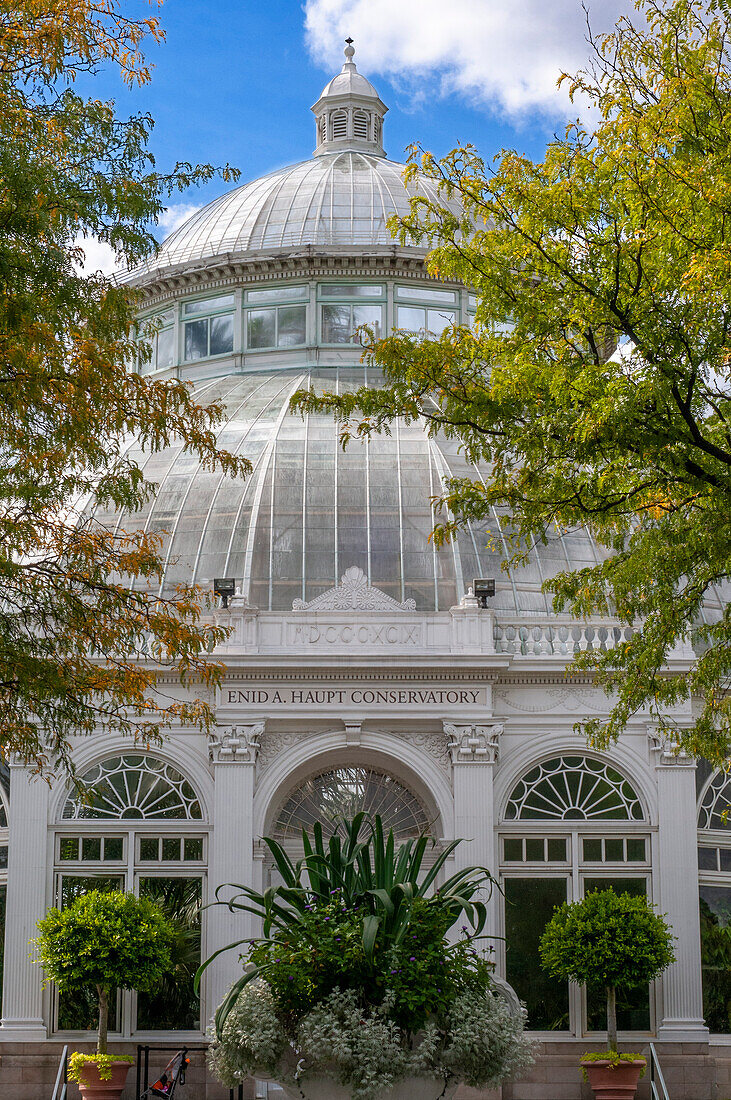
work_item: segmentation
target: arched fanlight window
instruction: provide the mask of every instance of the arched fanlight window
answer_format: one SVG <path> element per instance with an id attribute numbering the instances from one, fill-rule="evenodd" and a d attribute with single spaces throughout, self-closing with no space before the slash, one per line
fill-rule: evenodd
<path id="1" fill-rule="evenodd" d="M 272 831 L 275 838 L 281 841 L 300 839 L 303 827 L 310 831 L 315 822 L 321 822 L 326 837 L 335 833 L 342 818 L 351 818 L 360 811 L 381 816 L 385 831 L 393 830 L 396 840 L 403 840 L 429 831 L 429 818 L 420 800 L 397 779 L 384 771 L 360 764 L 332 768 L 309 777 L 288 797 L 276 817 Z"/>
<path id="2" fill-rule="evenodd" d="M 717 771 L 704 791 L 699 810 L 698 827 L 704 829 L 731 830 L 731 776 L 726 771 Z"/>
<path id="3" fill-rule="evenodd" d="M 368 114 L 363 111 L 356 111 L 354 114 L 353 124 L 354 136 L 360 139 L 367 140 L 369 135 Z"/>
<path id="4" fill-rule="evenodd" d="M 507 803 L 506 820 L 561 820 L 565 821 L 644 820 L 644 814 L 639 798 L 631 784 L 615 769 L 605 762 L 582 756 L 562 755 L 543 762 L 530 770 L 515 786 Z"/>
<path id="5" fill-rule="evenodd" d="M 109 758 L 89 769 L 80 779 L 89 796 L 82 800 L 74 791 L 69 795 L 62 811 L 62 819 L 177 819 L 200 820 L 202 815 L 199 799 L 190 783 L 178 770 L 168 763 L 157 758 L 140 754 L 125 754 Z"/>
<path id="6" fill-rule="evenodd" d="M 332 138 L 335 139 L 345 138 L 347 135 L 347 115 L 344 110 L 334 111 L 331 117 L 332 131 Z"/>

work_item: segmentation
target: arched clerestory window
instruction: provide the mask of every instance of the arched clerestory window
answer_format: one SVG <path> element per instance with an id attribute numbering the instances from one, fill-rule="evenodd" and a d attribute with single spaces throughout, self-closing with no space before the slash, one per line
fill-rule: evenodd
<path id="1" fill-rule="evenodd" d="M 705 1022 L 712 1034 L 731 1035 L 731 774 L 723 770 L 714 771 L 706 761 L 700 760 L 697 767 L 698 796 L 698 851 L 702 978 Z"/>
<path id="2" fill-rule="evenodd" d="M 589 1034 L 606 1029 L 605 1007 L 601 995 L 582 992 L 548 977 L 541 968 L 538 948 L 543 929 L 556 907 L 567 901 L 577 900 L 594 890 L 607 889 L 651 896 L 651 849 L 648 816 L 634 782 L 605 758 L 566 752 L 541 760 L 522 773 L 513 783 L 503 809 L 499 838 L 505 938 L 504 959 L 506 977 L 526 1003 L 530 1030 Z M 652 1014 L 648 989 L 627 996 L 618 1005 L 619 1028 L 630 1031 L 649 1031 Z"/>
<path id="3" fill-rule="evenodd" d="M 154 899 L 180 928 L 179 945 L 185 945 L 186 958 L 178 961 L 163 988 L 150 995 L 118 990 L 110 1005 L 110 1030 L 122 1038 L 141 1032 L 185 1031 L 200 1034 L 205 1026 L 202 1007 L 193 990 L 193 974 L 200 960 L 201 908 L 205 903 L 208 830 L 201 800 L 191 779 L 172 763 L 152 753 L 133 751 L 106 757 L 80 775 L 81 791 L 70 789 L 62 805 L 54 836 L 56 905 L 63 907 L 91 889 L 110 890 L 121 889 Z M 86 997 L 54 998 L 53 1030 L 64 1033 L 89 1031 L 93 1026 L 94 991 Z"/>

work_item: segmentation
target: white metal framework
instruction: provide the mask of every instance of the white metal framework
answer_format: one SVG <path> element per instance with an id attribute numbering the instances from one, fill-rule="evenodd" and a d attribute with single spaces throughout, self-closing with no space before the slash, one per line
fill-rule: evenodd
<path id="1" fill-rule="evenodd" d="M 81 783 L 88 793 L 83 800 L 75 791 L 69 795 L 62 812 L 63 820 L 85 818 L 132 819 L 160 818 L 200 820 L 202 816 L 200 801 L 189 781 L 172 765 L 158 758 L 140 754 L 124 754 L 109 758 L 95 765 L 81 777 Z"/>
<path id="2" fill-rule="evenodd" d="M 631 784 L 615 769 L 606 762 L 580 755 L 561 755 L 542 762 L 529 771 L 514 787 L 507 805 L 506 820 L 513 820 L 643 820 L 644 812 L 637 794 Z"/>

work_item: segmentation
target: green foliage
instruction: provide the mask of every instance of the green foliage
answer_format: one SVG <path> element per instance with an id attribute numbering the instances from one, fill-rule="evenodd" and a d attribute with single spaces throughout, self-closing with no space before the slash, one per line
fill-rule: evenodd
<path id="1" fill-rule="evenodd" d="M 720 921 L 718 914 L 713 912 L 707 902 L 701 897 L 700 906 L 701 948 L 701 959 L 703 982 L 704 1020 L 712 1033 L 729 1033 L 731 1029 L 731 926 L 727 923 L 730 913 L 724 912 Z"/>
<path id="2" fill-rule="evenodd" d="M 16 752 L 40 769 L 60 766 L 73 774 L 68 737 L 92 731 L 98 724 L 149 741 L 176 720 L 207 728 L 214 711 L 204 697 L 177 701 L 155 687 L 166 669 L 197 690 L 216 681 L 222 670 L 210 661 L 209 651 L 226 636 L 226 630 L 201 621 L 206 595 L 191 587 L 159 595 L 164 559 L 160 533 L 115 531 L 93 516 L 108 507 L 135 513 L 154 490 L 129 454 L 129 437 L 140 439 L 149 454 L 176 440 L 206 466 L 234 475 L 247 472 L 248 462 L 217 448 L 216 427 L 223 417 L 220 405 L 202 406 L 184 381 L 142 375 L 130 365 L 149 360 L 149 347 L 138 347 L 134 327 L 141 296 L 130 284 L 80 269 L 85 241 L 97 239 L 114 249 L 121 268 L 154 256 L 157 246 L 151 231 L 172 193 L 213 177 L 213 167 L 182 164 L 161 172 L 146 147 L 153 124 L 149 116 L 117 117 L 114 104 L 76 93 L 73 79 L 109 62 L 124 78 L 143 83 L 149 78 L 141 53 L 144 40 L 163 38 L 157 19 L 135 19 L 122 0 L 20 0 L 0 6 L 0 322 L 0 752 Z"/>
<path id="3" fill-rule="evenodd" d="M 648 984 L 674 960 L 671 931 L 662 917 L 655 913 L 645 898 L 606 890 L 589 893 L 581 902 L 566 903 L 557 910 L 547 925 L 540 942 L 540 956 L 543 965 L 552 976 L 597 988 L 633 988 Z"/>
<path id="4" fill-rule="evenodd" d="M 90 985 L 96 988 L 99 1001 L 99 1029 L 98 1054 L 105 1055 L 108 1001 L 110 991 L 120 987 L 148 992 L 161 983 L 170 964 L 174 931 L 154 902 L 129 893 L 92 891 L 79 897 L 65 909 L 51 908 L 37 926 L 41 935 L 34 941 L 46 981 L 53 981 L 62 993 L 85 993 Z"/>
<path id="5" fill-rule="evenodd" d="M 367 360 L 384 371 L 384 387 L 336 395 L 305 392 L 294 397 L 299 410 L 331 410 L 340 418 L 342 440 L 390 429 L 396 417 L 423 421 L 430 432 L 443 432 L 460 444 L 467 460 L 481 463 L 483 479 L 449 479 L 438 501 L 446 518 L 435 529 L 440 540 L 468 521 L 490 518 L 495 508 L 510 510 L 509 557 L 519 566 L 532 543 L 555 539 L 558 530 L 585 524 L 607 553 L 604 561 L 546 581 L 556 607 L 580 617 L 614 615 L 635 628 L 631 640 L 606 651 L 590 650 L 575 658 L 613 696 L 609 719 L 592 719 L 582 726 L 597 746 L 606 748 L 636 712 L 647 709 L 691 750 L 721 763 L 731 750 L 731 607 L 715 616 L 702 616 L 703 599 L 731 575 L 731 242 L 727 212 L 731 190 L 731 18 L 728 5 L 709 0 L 640 0 L 637 23 L 623 15 L 611 34 L 593 39 L 593 67 L 571 79 L 571 88 L 596 121 L 590 131 L 577 121 L 551 141 L 540 164 L 509 150 L 487 163 L 470 144 L 440 159 L 412 148 L 407 178 L 415 182 L 419 167 L 437 183 L 439 198 L 413 197 L 410 215 L 391 224 L 401 243 L 428 243 L 430 275 L 464 282 L 478 294 L 477 329 L 448 329 L 434 341 L 399 333 L 369 345 Z M 671 712 L 692 696 L 702 700 L 694 727 L 677 731 Z M 696 647 L 688 666 L 668 670 L 668 656 L 691 637 Z"/>
<path id="6" fill-rule="evenodd" d="M 338 962 L 335 942 L 327 930 L 322 941 L 333 967 L 350 967 L 351 976 L 376 970 L 378 958 L 390 957 L 397 965 L 407 947 L 409 935 L 419 935 L 410 927 L 414 909 L 434 931 L 434 922 L 445 931 L 463 917 L 473 936 L 480 936 L 486 920 L 485 902 L 480 896 L 484 889 L 491 890 L 493 880 L 487 868 L 467 867 L 454 874 L 429 895 L 445 863 L 460 841 L 455 841 L 443 848 L 427 869 L 423 860 L 433 841 L 425 835 L 396 846 L 392 831 L 386 837 L 378 815 L 371 823 L 362 812 L 342 825 L 342 836 L 337 833 L 325 844 L 320 823 L 314 825 L 312 839 L 303 831 L 304 857 L 295 864 L 277 841 L 264 837 L 283 882 L 261 894 L 245 886 L 218 887 L 217 902 L 235 911 L 249 912 L 262 919 L 264 936 L 252 966 L 233 987 L 215 1015 L 218 1034 L 242 987 L 259 975 L 268 978 L 281 964 L 275 960 L 290 956 L 268 953 L 267 944 L 279 948 L 286 941 L 304 969 L 293 978 L 292 1005 L 328 979 L 316 956 L 304 967 L 304 961 L 312 944 L 320 950 L 318 935 L 337 911 L 337 921 L 343 924 L 342 938 L 352 947 L 346 959 Z M 195 979 L 198 983 L 205 968 L 221 951 L 208 958 Z M 228 950 L 248 942 L 241 940 L 220 950 Z M 225 899 L 222 895 L 233 888 L 237 892 Z"/>
<path id="7" fill-rule="evenodd" d="M 99 1078 L 106 1081 L 111 1080 L 113 1064 L 120 1062 L 134 1064 L 134 1057 L 121 1055 L 96 1054 L 89 1055 L 74 1051 L 70 1056 L 68 1064 L 68 1078 L 81 1084 L 84 1065 L 95 1064 L 98 1070 Z"/>
<path id="8" fill-rule="evenodd" d="M 619 1052 L 615 1050 L 610 1050 L 601 1052 L 585 1052 L 581 1057 L 581 1062 L 583 1068 L 586 1063 L 597 1062 L 607 1062 L 610 1068 L 615 1068 L 621 1063 L 630 1063 L 643 1062 L 639 1075 L 641 1079 L 646 1074 L 646 1059 L 641 1053 L 625 1052 Z M 585 1081 L 589 1081 L 586 1069 L 582 1068 L 582 1076 Z"/>

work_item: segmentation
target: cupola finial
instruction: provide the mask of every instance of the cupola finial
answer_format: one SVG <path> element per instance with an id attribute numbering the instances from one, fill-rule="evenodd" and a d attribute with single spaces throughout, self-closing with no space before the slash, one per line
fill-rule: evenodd
<path id="1" fill-rule="evenodd" d="M 346 45 L 344 52 L 346 59 L 346 64 L 354 64 L 353 59 L 352 61 L 355 51 L 353 44 L 354 40 L 350 37 L 345 39 Z"/>

